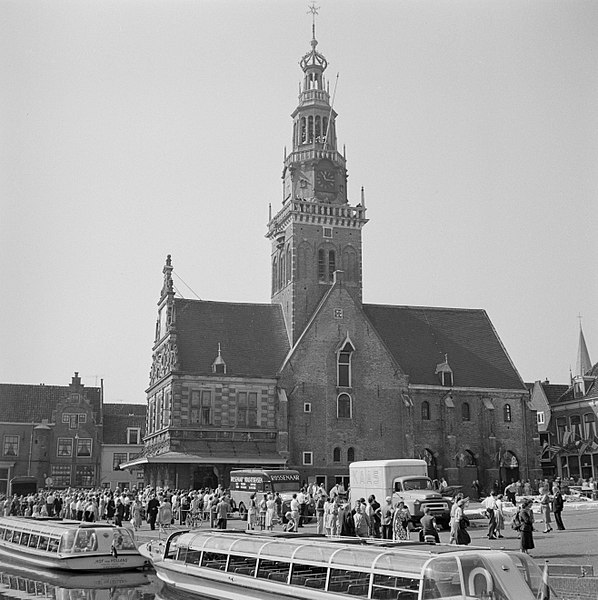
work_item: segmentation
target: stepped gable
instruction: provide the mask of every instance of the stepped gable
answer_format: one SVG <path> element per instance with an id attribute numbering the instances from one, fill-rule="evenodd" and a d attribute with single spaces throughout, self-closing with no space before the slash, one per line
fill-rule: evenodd
<path id="1" fill-rule="evenodd" d="M 481 309 L 467 309 L 363 304 L 363 310 L 404 372 L 409 375 L 411 384 L 430 385 L 439 385 L 439 380 L 435 367 L 447 358 L 454 375 L 454 387 L 470 387 L 525 390 L 525 385 L 510 359 L 485 311 Z"/>
<path id="2" fill-rule="evenodd" d="M 55 411 L 58 403 L 67 398 L 71 390 L 69 386 L 63 386 L 39 384 L 0 384 L 0 422 L 29 423 L 41 423 L 44 419 L 49 422 L 53 422 Z M 82 393 L 90 403 L 97 423 L 99 419 L 101 401 L 101 388 L 95 387 L 83 387 Z"/>
<path id="3" fill-rule="evenodd" d="M 289 342 L 280 305 L 219 302 L 175 298 L 177 344 L 181 372 L 198 375 L 213 375 L 212 365 L 218 353 L 219 343 L 222 358 L 226 366 L 226 376 L 263 377 L 275 377 L 289 349 Z"/>
<path id="4" fill-rule="evenodd" d="M 145 404 L 127 404 L 123 403 L 115 404 L 104 403 L 104 417 L 103 442 L 106 444 L 123 444 L 127 438 L 127 428 L 136 427 L 140 429 L 143 437 L 145 430 L 147 407 Z"/>

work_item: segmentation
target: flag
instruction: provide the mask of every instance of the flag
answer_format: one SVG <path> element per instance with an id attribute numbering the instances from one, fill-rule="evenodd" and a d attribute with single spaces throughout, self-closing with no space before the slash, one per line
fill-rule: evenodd
<path id="1" fill-rule="evenodd" d="M 550 600 L 550 589 L 548 573 L 548 562 L 546 562 L 545 565 L 542 577 L 542 579 L 537 598 L 537 600 Z"/>

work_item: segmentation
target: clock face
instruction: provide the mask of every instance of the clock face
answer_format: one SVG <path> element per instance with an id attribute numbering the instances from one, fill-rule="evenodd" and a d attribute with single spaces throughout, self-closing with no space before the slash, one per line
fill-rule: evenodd
<path id="1" fill-rule="evenodd" d="M 335 175 L 333 170 L 329 169 L 324 169 L 316 172 L 316 185 L 318 190 L 325 191 L 334 191 L 335 187 Z"/>

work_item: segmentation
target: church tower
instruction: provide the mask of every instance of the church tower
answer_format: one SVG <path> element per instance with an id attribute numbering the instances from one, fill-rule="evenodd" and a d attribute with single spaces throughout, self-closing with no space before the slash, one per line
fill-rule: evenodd
<path id="1" fill-rule="evenodd" d="M 362 263 L 361 230 L 367 221 L 363 191 L 361 201 L 355 207 L 348 203 L 346 159 L 337 148 L 336 115 L 331 102 L 329 85 L 324 75 L 327 65 L 325 57 L 316 50 L 315 22 L 316 8 L 311 6 L 313 17 L 311 49 L 299 62 L 304 76 L 300 86 L 299 103 L 293 114 L 292 152 L 285 154 L 282 176 L 283 186 L 282 209 L 269 220 L 267 237 L 272 241 L 271 261 L 272 275 L 271 301 L 282 306 L 291 344 L 296 342 L 321 299 L 334 282 L 336 271 L 342 271 L 342 283 L 358 301 L 362 302 Z"/>

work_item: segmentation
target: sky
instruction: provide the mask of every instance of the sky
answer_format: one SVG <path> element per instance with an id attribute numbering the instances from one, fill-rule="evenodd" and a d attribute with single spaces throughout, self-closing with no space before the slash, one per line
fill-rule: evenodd
<path id="1" fill-rule="evenodd" d="M 283 148 L 289 147 L 301 73 L 298 61 L 310 48 L 312 20 L 304 0 L 146 0 L 64 1 L 0 0 L 0 252 L 1 304 L 0 382 L 9 383 L 67 385 L 76 370 L 86 386 L 104 385 L 106 402 L 145 403 L 164 258 L 172 254 L 175 286 L 184 297 L 223 301 L 270 302 L 270 247 L 265 235 L 270 203 L 274 213 L 281 207 Z M 598 361 L 598 287 L 595 272 L 598 178 L 598 3 L 593 0 L 320 0 L 316 26 L 318 49 L 329 61 L 328 80 L 338 79 L 334 101 L 339 148 L 347 147 L 350 204 L 357 204 L 364 186 L 369 220 L 363 231 L 364 302 L 485 309 L 523 380 L 567 383 L 576 360 L 580 318 L 592 362 Z"/>

